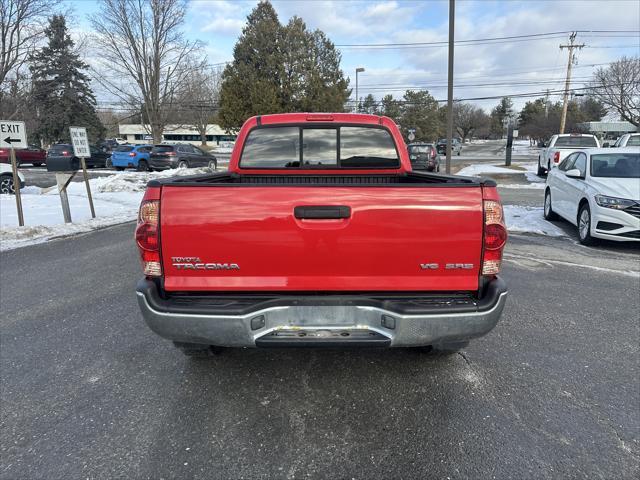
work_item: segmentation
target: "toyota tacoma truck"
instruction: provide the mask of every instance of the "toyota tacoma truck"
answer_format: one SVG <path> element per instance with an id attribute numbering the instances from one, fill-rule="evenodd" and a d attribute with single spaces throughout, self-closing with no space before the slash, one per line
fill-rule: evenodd
<path id="1" fill-rule="evenodd" d="M 467 345 L 468 340 L 486 334 L 496 325 L 506 302 L 507 288 L 498 275 L 507 235 L 500 198 L 493 180 L 413 171 L 402 136 L 392 119 L 373 115 L 296 113 L 258 116 L 248 119 L 241 129 L 226 172 L 150 181 L 141 203 L 135 236 L 145 276 L 137 285 L 137 298 L 145 321 L 152 330 L 192 356 L 208 355 L 222 347 L 270 347 L 345 346 L 420 347 L 449 354 Z"/>
<path id="2" fill-rule="evenodd" d="M 545 144 L 544 148 L 539 155 L 537 169 L 537 175 L 541 176 L 549 172 L 553 168 L 557 167 L 564 158 L 577 149 L 600 148 L 600 144 L 598 139 L 595 135 L 570 133 L 572 134 L 561 134 L 553 135 L 549 141 Z"/>

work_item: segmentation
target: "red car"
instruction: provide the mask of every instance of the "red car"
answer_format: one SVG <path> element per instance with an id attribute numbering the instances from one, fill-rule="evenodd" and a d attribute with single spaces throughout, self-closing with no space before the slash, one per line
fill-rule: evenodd
<path id="1" fill-rule="evenodd" d="M 216 347 L 347 346 L 423 347 L 448 354 L 465 346 L 469 339 L 485 335 L 496 325 L 506 302 L 507 289 L 499 274 L 507 234 L 495 181 L 414 171 L 397 125 L 387 117 L 357 114 L 293 114 L 264 115 L 249 119 L 241 129 L 226 172 L 149 181 L 140 209 L 136 237 L 145 273 L 136 290 L 144 320 L 154 332 L 172 341 L 188 355 L 209 355 Z"/>
<path id="2" fill-rule="evenodd" d="M 29 146 L 28 148 L 15 150 L 16 160 L 18 165 L 27 164 L 31 164 L 37 167 L 46 163 L 46 151 L 35 146 Z M 10 150 L 5 148 L 0 148 L 0 163 L 10 163 Z"/>

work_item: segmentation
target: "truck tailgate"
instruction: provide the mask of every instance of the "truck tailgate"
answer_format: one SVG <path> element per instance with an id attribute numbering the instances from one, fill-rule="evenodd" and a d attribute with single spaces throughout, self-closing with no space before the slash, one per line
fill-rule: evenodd
<path id="1" fill-rule="evenodd" d="M 480 186 L 417 186 L 361 187 L 307 186 L 303 188 L 283 186 L 169 186 L 162 187 L 160 215 L 164 288 L 169 291 L 469 291 L 477 290 L 482 245 L 483 223 L 482 190 Z M 319 216 L 342 216 L 342 218 L 295 218 Z M 334 207 L 304 209 L 295 207 Z"/>

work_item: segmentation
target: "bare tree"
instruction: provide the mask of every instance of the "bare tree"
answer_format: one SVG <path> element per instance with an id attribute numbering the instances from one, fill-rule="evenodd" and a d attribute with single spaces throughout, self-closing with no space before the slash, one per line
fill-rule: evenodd
<path id="1" fill-rule="evenodd" d="M 622 57 L 621 59 L 610 64 L 608 68 L 600 68 L 595 72 L 591 87 L 591 96 L 603 103 L 609 113 L 616 112 L 621 119 L 629 122 L 636 126 L 640 126 L 640 57 Z"/>
<path id="2" fill-rule="evenodd" d="M 91 16 L 91 22 L 96 33 L 95 37 L 101 73 L 96 79 L 107 91 L 129 107 L 141 109 L 146 123 L 155 143 L 161 143 L 163 131 L 169 120 L 176 95 L 191 74 L 193 65 L 192 59 L 198 52 L 201 44 L 185 40 L 182 29 L 186 8 L 185 0 L 102 0 L 99 14 Z"/>
<path id="3" fill-rule="evenodd" d="M 187 124 L 195 127 L 200 136 L 202 146 L 206 146 L 207 142 L 206 138 L 208 125 L 214 122 L 219 106 L 219 98 L 222 73 L 221 69 L 208 69 L 201 65 L 194 65 L 191 69 L 191 73 L 186 80 L 184 85 L 177 94 L 177 108 L 178 116 L 183 124 Z"/>
<path id="4" fill-rule="evenodd" d="M 488 126 L 490 122 L 489 116 L 480 108 L 468 103 L 456 102 L 453 108 L 454 124 L 458 133 L 462 138 L 463 141 L 476 130 L 484 126 Z"/>
<path id="5" fill-rule="evenodd" d="M 51 10 L 52 1 L 48 0 L 0 0 L 0 115 L 11 117 L 19 107 L 19 102 L 16 101 L 23 79 L 20 71 L 29 55 L 42 37 L 47 23 L 46 19 Z M 5 97 L 13 97 L 13 102 L 5 103 Z"/>

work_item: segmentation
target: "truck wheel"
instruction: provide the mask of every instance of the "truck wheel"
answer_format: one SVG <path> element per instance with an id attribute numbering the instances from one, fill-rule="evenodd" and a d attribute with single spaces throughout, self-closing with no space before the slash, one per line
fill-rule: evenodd
<path id="1" fill-rule="evenodd" d="M 180 350 L 181 350 L 184 355 L 195 358 L 208 358 L 220 353 L 221 353 L 223 347 L 218 347 L 210 345 L 179 342 L 173 342 L 174 346 Z"/>
<path id="2" fill-rule="evenodd" d="M 545 220 L 556 220 L 558 217 L 556 213 L 552 210 L 551 196 L 550 191 L 548 188 L 545 192 L 544 207 L 544 216 Z"/>
<path id="3" fill-rule="evenodd" d="M 8 175 L 4 175 L 0 177 L 0 193 L 3 194 L 14 194 L 15 192 L 13 180 L 12 176 Z"/>
<path id="4" fill-rule="evenodd" d="M 537 176 L 541 177 L 542 176 L 545 174 L 545 171 L 543 167 L 541 167 L 540 158 L 538 159 L 537 170 Z"/>
<path id="5" fill-rule="evenodd" d="M 43 164 L 39 162 L 34 162 L 33 165 L 35 167 L 39 167 Z"/>
<path id="6" fill-rule="evenodd" d="M 597 241 L 591 235 L 591 218 L 590 209 L 588 203 L 584 203 L 580 209 L 578 215 L 578 234 L 580 243 L 584 245 L 589 246 L 594 245 Z"/>
<path id="7" fill-rule="evenodd" d="M 112 158 L 108 158 L 105 162 L 105 167 L 108 168 L 113 168 Z"/>

